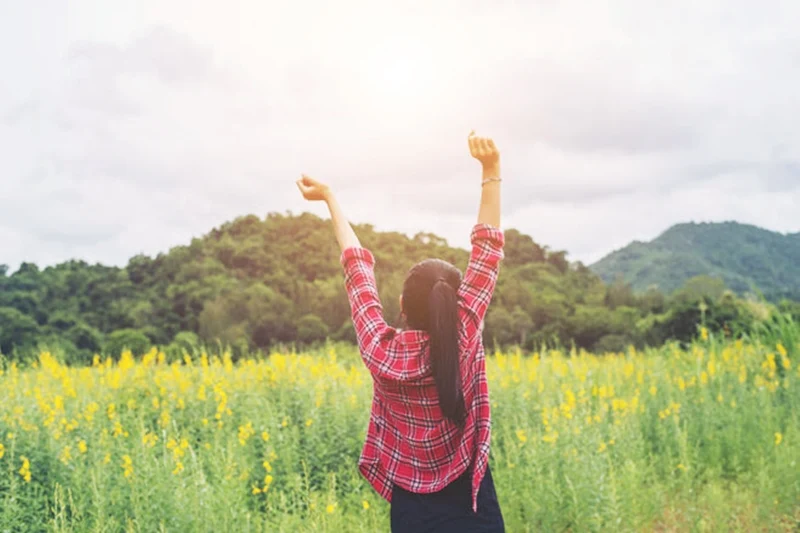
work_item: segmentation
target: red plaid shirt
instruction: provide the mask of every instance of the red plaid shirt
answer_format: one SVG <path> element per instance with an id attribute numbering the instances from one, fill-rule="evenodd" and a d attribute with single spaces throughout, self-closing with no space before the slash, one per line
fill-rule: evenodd
<path id="1" fill-rule="evenodd" d="M 461 374 L 467 417 L 463 430 L 444 418 L 438 404 L 438 394 L 429 364 L 429 338 L 427 332 L 416 330 L 401 331 L 387 325 L 383 317 L 374 274 L 374 258 L 368 249 L 354 247 L 344 250 L 341 257 L 353 320 L 363 361 L 373 377 L 373 400 L 366 439 L 359 461 L 359 470 L 385 500 L 390 501 L 393 483 L 411 492 L 429 493 L 441 490 L 472 466 L 472 508 L 477 513 L 477 493 L 488 463 L 490 440 L 490 407 L 482 339 L 483 321 L 494 290 L 503 253 L 504 234 L 489 225 L 477 224 L 471 232 L 472 250 L 470 260 L 459 289 Z"/>

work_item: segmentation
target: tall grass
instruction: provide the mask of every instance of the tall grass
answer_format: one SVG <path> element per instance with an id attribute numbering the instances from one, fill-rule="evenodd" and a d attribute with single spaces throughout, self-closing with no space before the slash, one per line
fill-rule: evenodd
<path id="1" fill-rule="evenodd" d="M 24 370 L 6 362 L 0 381 L 0 531 L 388 531 L 388 506 L 359 475 L 356 467 L 371 398 L 371 381 L 352 348 L 332 347 L 313 354 L 272 353 L 268 359 L 232 361 L 228 355 L 201 355 L 170 363 L 155 349 L 138 362 L 127 352 L 118 362 L 96 360 L 91 368 L 68 368 L 46 353 Z M 748 341 L 728 342 L 705 333 L 686 351 L 670 345 L 657 350 L 598 356 L 580 352 L 496 353 L 488 358 L 493 420 L 491 464 L 508 531 L 795 530 L 800 518 L 800 369 L 798 324 L 778 321 Z"/>

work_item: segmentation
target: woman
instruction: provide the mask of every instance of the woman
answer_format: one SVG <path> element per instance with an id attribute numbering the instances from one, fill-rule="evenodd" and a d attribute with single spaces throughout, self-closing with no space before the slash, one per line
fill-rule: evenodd
<path id="1" fill-rule="evenodd" d="M 472 132 L 468 139 L 470 154 L 482 164 L 482 190 L 478 221 L 471 233 L 472 253 L 463 280 L 457 267 L 440 260 L 426 260 L 416 265 L 408 272 L 400 302 L 407 329 L 397 330 L 384 321 L 374 275 L 374 256 L 363 248 L 328 187 L 304 175 L 297 183 L 305 199 L 327 202 L 337 239 L 341 247 L 345 281 L 362 360 L 373 376 L 373 401 L 366 439 L 359 462 L 360 472 L 391 505 L 392 532 L 504 532 L 504 524 L 488 463 L 490 432 L 490 410 L 482 337 L 483 321 L 497 280 L 499 264 L 503 256 L 504 235 L 500 230 L 500 156 L 492 140 L 478 137 Z"/>

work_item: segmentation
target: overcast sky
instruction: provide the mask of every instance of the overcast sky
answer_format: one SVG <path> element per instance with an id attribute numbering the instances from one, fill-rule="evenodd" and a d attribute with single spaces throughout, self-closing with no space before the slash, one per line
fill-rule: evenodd
<path id="1" fill-rule="evenodd" d="M 324 216 L 322 206 L 303 203 L 293 183 L 302 171 L 331 184 L 350 218 L 385 230 L 434 231 L 465 247 L 479 200 L 479 167 L 468 155 L 465 138 L 471 128 L 495 138 L 502 155 L 504 178 L 504 227 L 516 227 L 552 248 L 568 250 L 572 259 L 591 262 L 634 239 L 649 240 L 676 222 L 736 220 L 783 232 L 800 231 L 800 1 L 481 1 L 213 1 L 0 0 L 0 262 L 15 267 L 22 261 L 50 264 L 73 258 L 123 265 L 135 253 L 161 253 L 242 214 L 310 210 Z"/>

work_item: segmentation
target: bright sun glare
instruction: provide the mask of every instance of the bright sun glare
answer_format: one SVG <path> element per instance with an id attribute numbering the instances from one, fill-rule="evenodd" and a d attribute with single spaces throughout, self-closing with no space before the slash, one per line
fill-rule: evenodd
<path id="1" fill-rule="evenodd" d="M 387 114 L 407 120 L 415 120 L 428 110 L 428 106 L 435 91 L 436 78 L 435 63 L 429 50 L 421 45 L 406 42 L 394 44 L 387 44 L 377 47 L 371 52 L 365 75 L 369 82 L 366 96 L 373 106 L 376 106 L 382 115 Z"/>

